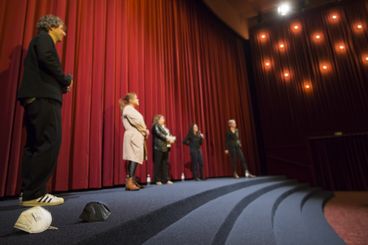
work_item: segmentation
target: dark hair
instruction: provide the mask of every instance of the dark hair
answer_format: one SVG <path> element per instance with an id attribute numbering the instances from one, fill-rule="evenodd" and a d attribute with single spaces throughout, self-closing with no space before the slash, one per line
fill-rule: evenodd
<path id="1" fill-rule="evenodd" d="M 64 28 L 65 31 L 65 27 L 66 28 L 64 23 L 59 17 L 52 15 L 44 15 L 46 16 L 42 16 L 38 21 L 36 26 L 38 31 L 38 32 L 43 31 L 49 32 L 48 31 L 52 28 L 56 28 L 62 25 Z"/>
<path id="2" fill-rule="evenodd" d="M 130 92 L 132 93 L 127 93 L 125 96 L 125 97 L 119 99 L 119 103 L 121 111 L 123 111 L 123 110 L 125 107 L 126 106 L 130 103 L 130 99 L 131 100 L 136 96 L 138 95 L 135 93 Z"/>
<path id="3" fill-rule="evenodd" d="M 195 136 L 194 129 L 193 129 L 196 124 L 198 128 L 198 130 L 197 135 L 199 132 L 199 128 L 197 124 L 195 123 L 193 123 L 190 128 L 188 132 L 188 135 L 193 136 Z"/>

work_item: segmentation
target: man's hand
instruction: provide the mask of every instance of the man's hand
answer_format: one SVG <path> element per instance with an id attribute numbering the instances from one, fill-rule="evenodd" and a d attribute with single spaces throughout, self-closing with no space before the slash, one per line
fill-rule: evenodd
<path id="1" fill-rule="evenodd" d="M 225 150 L 225 154 L 229 154 L 229 151 L 227 150 Z"/>

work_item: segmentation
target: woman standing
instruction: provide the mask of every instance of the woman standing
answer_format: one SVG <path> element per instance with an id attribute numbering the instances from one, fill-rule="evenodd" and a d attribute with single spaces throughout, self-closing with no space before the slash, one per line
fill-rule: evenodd
<path id="1" fill-rule="evenodd" d="M 169 130 L 165 126 L 165 117 L 162 115 L 155 115 L 152 129 L 153 139 L 154 173 L 154 180 L 158 186 L 163 183 L 172 184 L 174 183 L 169 180 L 168 171 L 168 163 L 169 153 L 171 148 L 171 144 L 172 144 L 176 141 L 176 137 L 171 135 Z"/>
<path id="2" fill-rule="evenodd" d="M 137 95 L 134 93 L 128 93 L 124 98 L 119 100 L 120 108 L 122 112 L 122 119 L 123 125 L 125 129 L 124 135 L 123 152 L 123 160 L 127 160 L 127 168 L 126 191 L 135 191 L 139 190 L 141 186 L 135 181 L 135 175 L 136 169 L 138 164 L 143 164 L 143 161 L 147 159 L 147 156 L 145 146 L 145 140 L 149 134 L 143 117 L 140 112 L 136 109 L 139 105 L 139 101 Z"/>
<path id="3" fill-rule="evenodd" d="M 239 134 L 239 132 L 237 128 L 236 121 L 232 119 L 228 121 L 228 125 L 229 129 L 226 133 L 226 147 L 225 154 L 229 154 L 230 156 L 230 160 L 232 165 L 234 178 L 239 178 L 239 176 L 237 173 L 237 162 L 239 159 L 244 170 L 245 176 L 246 177 L 255 177 L 255 176 L 249 173 L 248 169 L 247 162 L 243 153 L 242 149 L 242 145 L 240 141 Z"/>
<path id="4" fill-rule="evenodd" d="M 190 153 L 192 164 L 192 168 L 193 176 L 196 181 L 203 179 L 203 159 L 201 150 L 201 146 L 203 142 L 204 137 L 202 133 L 200 132 L 197 124 L 193 124 L 189 130 L 189 131 L 183 143 L 189 146 L 190 148 Z"/>

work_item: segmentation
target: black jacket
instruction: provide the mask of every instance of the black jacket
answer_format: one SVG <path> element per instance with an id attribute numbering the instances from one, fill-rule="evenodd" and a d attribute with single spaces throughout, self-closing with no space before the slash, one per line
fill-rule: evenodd
<path id="1" fill-rule="evenodd" d="M 60 61 L 53 40 L 46 31 L 40 31 L 38 35 L 31 40 L 24 63 L 24 69 L 23 78 L 18 93 L 17 99 L 22 102 L 24 98 L 47 98 L 56 100 L 62 103 L 62 94 L 66 92 L 67 88 L 70 84 L 72 79 L 70 75 L 65 75 L 62 69 Z"/>
<path id="2" fill-rule="evenodd" d="M 229 129 L 226 133 L 226 149 L 229 150 L 230 150 L 241 147 L 241 143 L 239 137 L 239 132 L 237 128 L 234 133 L 230 130 Z"/>
<path id="3" fill-rule="evenodd" d="M 153 142 L 153 149 L 156 150 L 163 152 L 166 152 L 170 149 L 167 147 L 168 141 L 167 143 L 167 138 L 168 134 L 166 130 L 164 130 L 162 126 L 160 124 L 156 123 L 157 124 L 154 124 L 152 128 Z"/>
<path id="4" fill-rule="evenodd" d="M 188 133 L 186 137 L 183 142 L 185 144 L 189 146 L 191 150 L 196 150 L 200 149 L 201 146 L 203 142 L 203 138 L 199 135 L 196 135 L 192 133 Z"/>

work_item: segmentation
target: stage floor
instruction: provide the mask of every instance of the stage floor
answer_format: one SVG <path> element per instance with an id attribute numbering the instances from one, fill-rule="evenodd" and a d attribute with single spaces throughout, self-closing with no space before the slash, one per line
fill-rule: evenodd
<path id="1" fill-rule="evenodd" d="M 0 202 L 0 244 L 105 244 L 206 244 L 237 244 L 244 237 L 232 235 L 232 229 L 242 226 L 238 217 L 249 214 L 243 211 L 252 208 L 251 204 L 257 200 L 267 204 L 261 212 L 271 215 L 263 218 L 267 222 L 277 214 L 274 209 L 278 207 L 282 199 L 286 199 L 291 194 L 304 189 L 303 196 L 311 196 L 315 193 L 315 189 L 311 188 L 306 191 L 304 185 L 280 176 L 273 177 L 260 177 L 248 179 L 243 178 L 239 179 L 228 178 L 210 179 L 203 181 L 192 181 L 176 182 L 172 185 L 151 185 L 138 192 L 128 192 L 123 188 L 118 188 L 90 191 L 76 192 L 61 194 L 65 199 L 65 205 L 45 208 L 51 212 L 53 219 L 52 225 L 58 227 L 58 230 L 49 230 L 39 234 L 28 234 L 15 230 L 13 226 L 19 215 L 25 208 L 18 205 L 18 200 L 6 200 Z M 85 223 L 80 222 L 79 216 L 86 204 L 92 201 L 100 201 L 106 203 L 112 213 L 109 219 L 105 222 Z M 256 244 L 268 244 L 266 236 L 248 238 L 255 239 Z M 319 198 L 321 206 L 329 196 Z M 333 231 L 330 236 L 340 242 L 340 240 Z M 186 238 L 181 237 L 180 234 L 186 234 Z M 275 244 L 280 242 L 274 237 Z M 258 222 L 259 226 L 266 227 Z M 217 219 L 211 221 L 210 217 Z M 265 198 L 265 202 L 259 198 Z M 194 226 L 198 226 L 193 232 Z"/>

